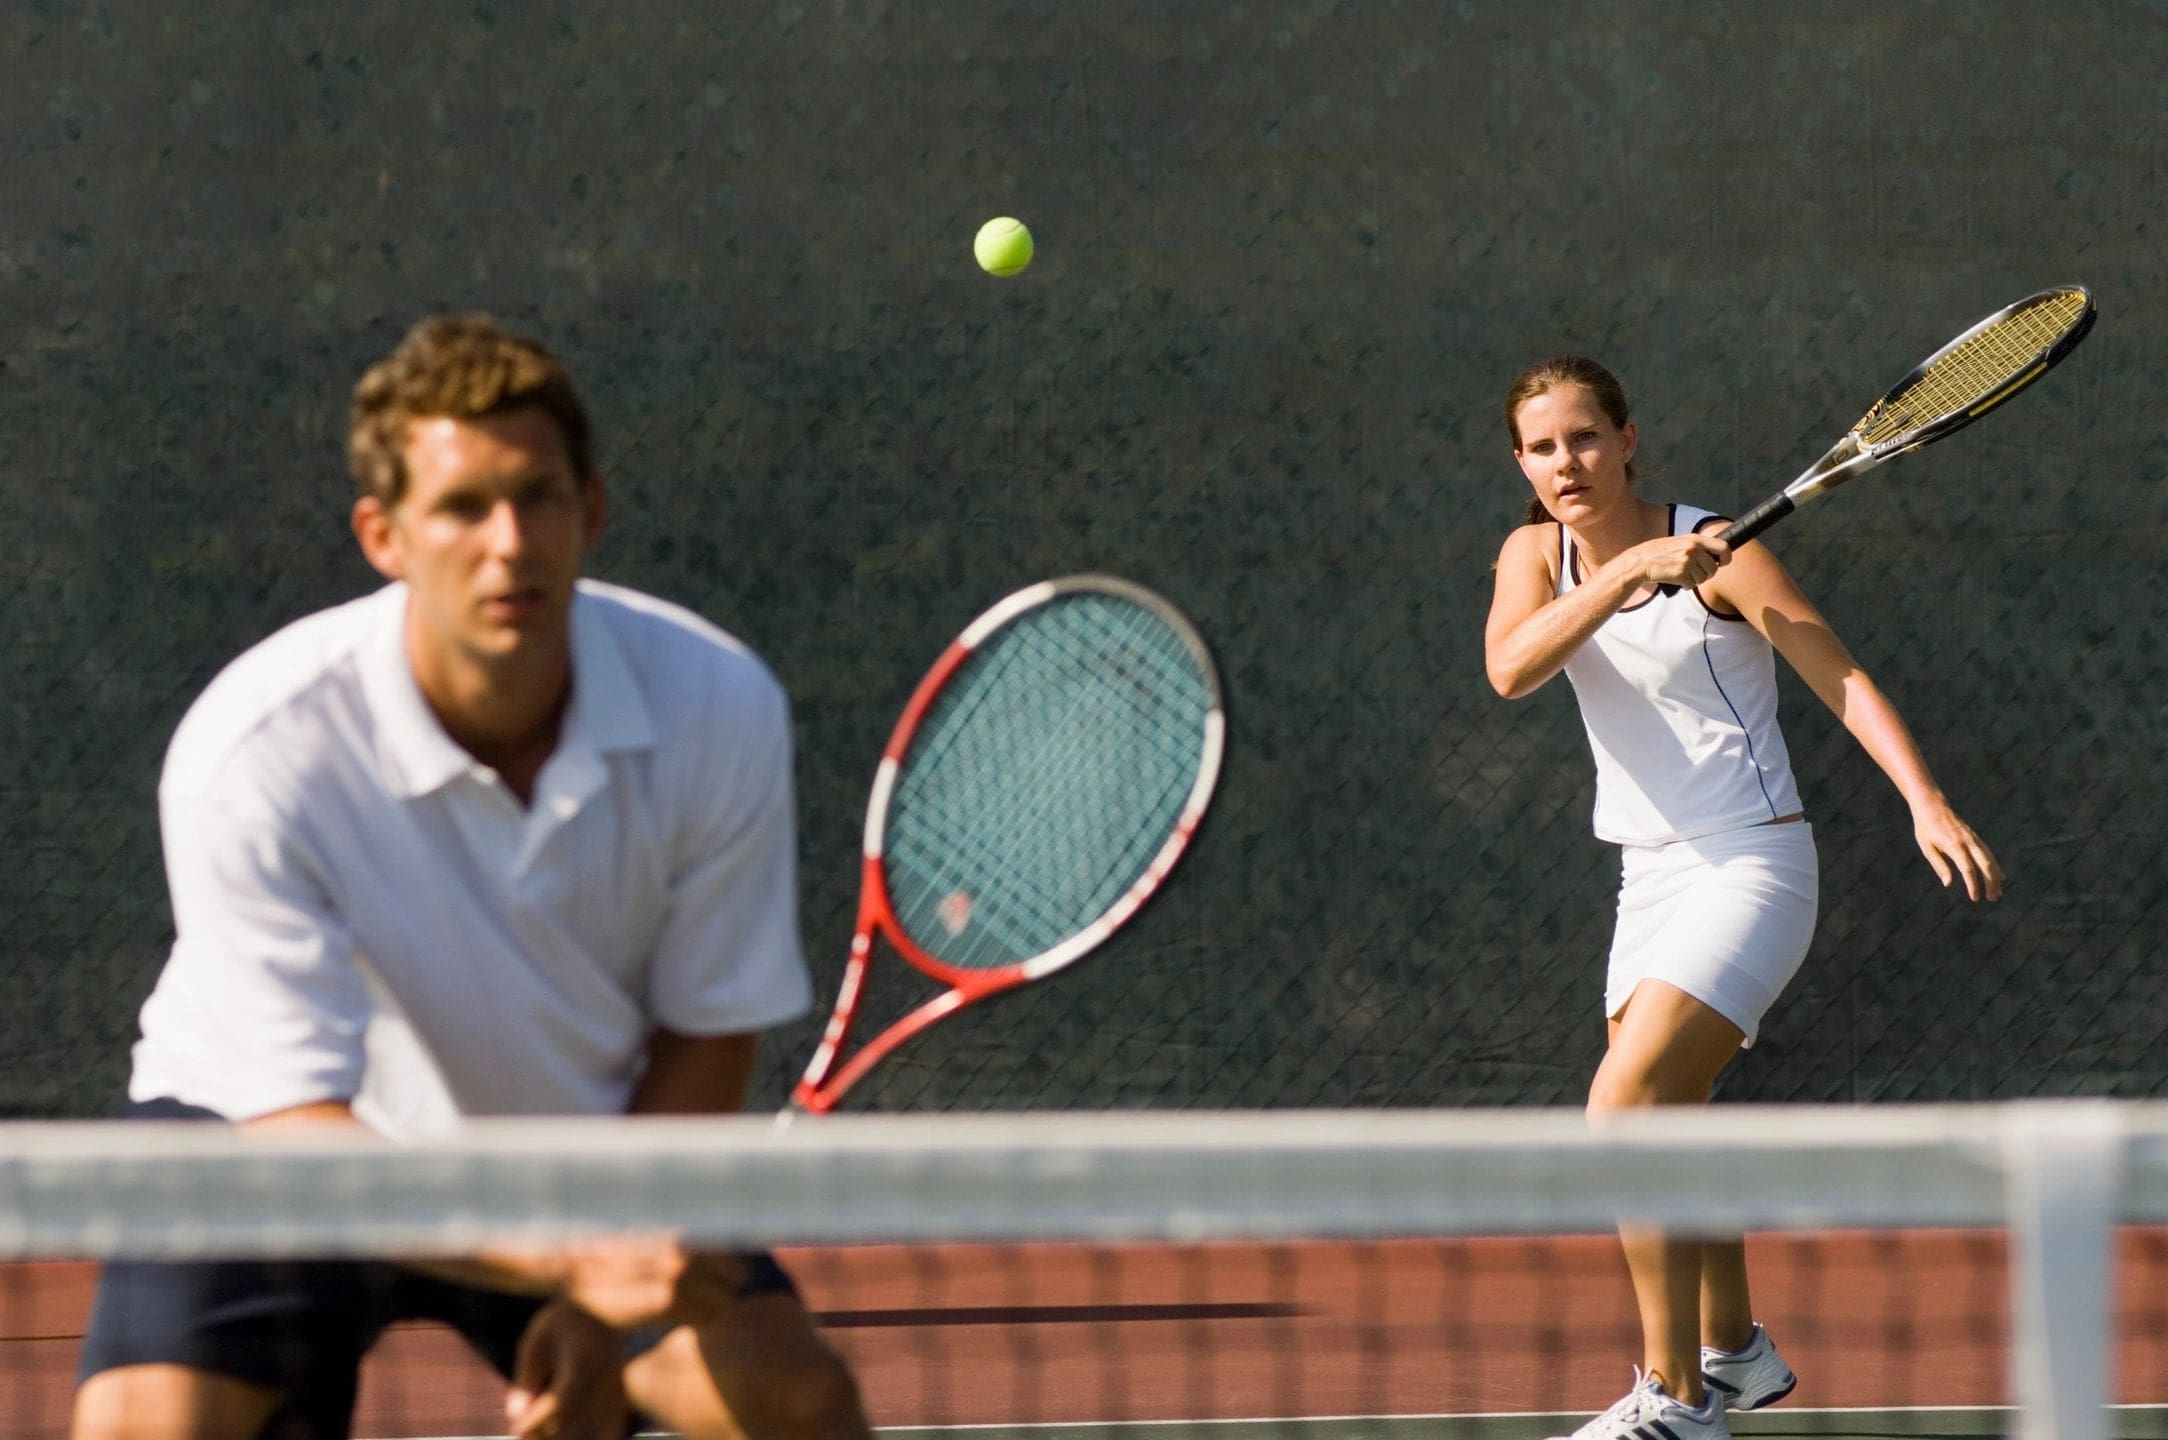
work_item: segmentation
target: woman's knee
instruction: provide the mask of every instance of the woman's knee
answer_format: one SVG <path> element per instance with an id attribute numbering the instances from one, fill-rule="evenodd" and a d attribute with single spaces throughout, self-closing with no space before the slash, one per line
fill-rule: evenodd
<path id="1" fill-rule="evenodd" d="M 1586 1108 L 1591 1116 L 1666 1105 L 1696 1105 L 1706 1103 L 1713 1090 L 1715 1077 L 1723 1062 L 1721 1058 L 1712 1061 L 1689 1048 L 1673 1046 L 1618 1046 L 1611 1049 L 1592 1080 Z"/>
<path id="2" fill-rule="evenodd" d="M 1592 1115 L 1660 1105 L 1706 1103 L 1718 1074 L 1736 1052 L 1744 1034 L 1734 1022 L 1701 1001 L 1663 982 L 1643 981 L 1614 1022 L 1609 1048 L 1591 1086 L 1587 1108 Z"/>
<path id="3" fill-rule="evenodd" d="M 1694 1103 L 1695 1096 L 1672 1093 L 1644 1068 L 1626 1065 L 1612 1065 L 1608 1061 L 1598 1069 L 1588 1094 L 1586 1112 L 1592 1118 L 1667 1104 Z M 1707 1099 L 1705 1089 L 1699 1099 Z"/>

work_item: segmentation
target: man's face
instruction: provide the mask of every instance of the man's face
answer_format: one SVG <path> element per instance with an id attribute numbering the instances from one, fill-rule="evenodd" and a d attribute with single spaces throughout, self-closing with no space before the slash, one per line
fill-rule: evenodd
<path id="1" fill-rule="evenodd" d="M 409 488 L 394 506 L 367 496 L 355 504 L 353 526 L 366 556 L 381 573 L 409 584 L 410 634 L 418 669 L 431 672 L 467 663 L 487 666 L 562 647 L 580 564 L 603 524 L 600 480 L 575 473 L 557 424 L 543 409 L 528 407 L 471 421 L 431 416 L 410 423 L 403 448 Z"/>

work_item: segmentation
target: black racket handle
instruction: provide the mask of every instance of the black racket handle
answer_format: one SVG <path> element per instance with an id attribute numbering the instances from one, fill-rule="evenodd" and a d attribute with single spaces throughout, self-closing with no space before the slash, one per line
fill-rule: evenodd
<path id="1" fill-rule="evenodd" d="M 1796 509 L 1795 501 L 1787 494 L 1780 492 L 1749 511 L 1724 529 L 1718 536 L 1734 548 L 1757 537 Z"/>
<path id="2" fill-rule="evenodd" d="M 1719 532 L 1718 537 L 1734 548 L 1757 537 L 1793 511 L 1797 506 L 1789 495 L 1780 492 L 1752 509 Z M 1679 586 L 1667 583 L 1659 586 L 1660 592 L 1667 596 L 1676 594 Z"/>

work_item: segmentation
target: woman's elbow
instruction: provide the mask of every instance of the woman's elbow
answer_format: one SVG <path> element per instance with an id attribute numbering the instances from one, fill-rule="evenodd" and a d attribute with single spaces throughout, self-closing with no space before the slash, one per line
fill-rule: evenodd
<path id="1" fill-rule="evenodd" d="M 1528 685 L 1524 676 L 1512 668 L 1493 663 L 1486 664 L 1486 673 L 1490 684 L 1499 697 L 1508 700 L 1520 699 L 1534 687 Z"/>

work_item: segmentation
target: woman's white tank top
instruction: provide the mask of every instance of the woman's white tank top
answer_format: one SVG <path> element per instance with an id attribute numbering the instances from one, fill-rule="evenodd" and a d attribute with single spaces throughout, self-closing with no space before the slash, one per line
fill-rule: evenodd
<path id="1" fill-rule="evenodd" d="M 1655 845 L 1753 825 L 1801 811 L 1800 799 L 1778 722 L 1773 648 L 1745 618 L 1715 615 L 1692 588 L 1620 608 L 1567 662 L 1564 670 L 1575 691 L 1597 769 L 1594 833 L 1608 843 Z M 1579 584 L 1578 557 L 1561 525 L 1558 594 L 1563 595 Z M 1714 512 L 1673 504 L 1670 534 L 1687 534 Z"/>

